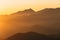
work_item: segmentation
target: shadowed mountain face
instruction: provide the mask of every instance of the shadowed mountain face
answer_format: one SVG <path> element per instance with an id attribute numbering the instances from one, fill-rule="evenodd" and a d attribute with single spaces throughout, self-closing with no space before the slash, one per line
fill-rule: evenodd
<path id="1" fill-rule="evenodd" d="M 7 37 L 12 35 L 18 32 L 22 33 L 32 31 L 33 32 L 37 32 L 43 34 L 60 34 L 60 8 L 54 8 L 56 9 L 51 8 L 47 8 L 40 11 L 36 12 L 34 10 L 30 9 L 29 9 L 22 11 L 17 12 L 13 14 L 4 16 L 0 16 L 0 24 L 1 28 L 0 28 L 2 36 L 6 37 L 7 35 Z"/>
<path id="2" fill-rule="evenodd" d="M 25 33 L 18 33 L 6 39 L 9 40 L 60 40 L 60 36 L 58 35 L 46 35 L 33 32 L 29 32 Z"/>
<path id="3" fill-rule="evenodd" d="M 30 8 L 31 9 L 27 9 L 23 11 L 19 11 L 14 14 L 11 15 L 17 15 L 22 16 L 26 15 L 24 16 L 28 15 L 27 16 L 37 13 L 35 11 Z"/>

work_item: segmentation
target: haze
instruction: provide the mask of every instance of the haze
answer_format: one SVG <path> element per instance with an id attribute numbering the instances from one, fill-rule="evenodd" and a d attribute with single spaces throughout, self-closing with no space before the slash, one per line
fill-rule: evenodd
<path id="1" fill-rule="evenodd" d="M 0 15 L 9 14 L 19 11 L 20 11 L 31 8 L 35 10 L 36 11 L 46 8 L 53 8 L 60 7 L 60 0 L 0 0 Z"/>

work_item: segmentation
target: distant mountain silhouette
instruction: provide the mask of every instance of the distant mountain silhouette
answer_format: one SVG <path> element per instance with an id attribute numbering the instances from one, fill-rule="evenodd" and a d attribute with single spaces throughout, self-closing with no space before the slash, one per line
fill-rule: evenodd
<path id="1" fill-rule="evenodd" d="M 26 16 L 33 15 L 37 16 L 36 15 L 40 17 L 50 17 L 55 16 L 53 17 L 58 16 L 60 15 L 60 8 L 46 8 L 42 10 L 40 10 L 36 12 L 32 9 L 30 8 L 31 9 L 27 9 L 23 11 L 19 11 L 13 14 L 13 15 L 17 16 L 15 15 L 19 16 L 18 15 L 22 16 L 25 15 Z"/>
<path id="2" fill-rule="evenodd" d="M 23 11 L 19 11 L 13 14 L 13 15 L 17 14 L 24 15 L 30 15 L 35 14 L 35 11 L 30 8 L 31 9 L 27 9 Z"/>
<path id="3" fill-rule="evenodd" d="M 41 34 L 60 34 L 60 8 L 46 8 L 42 10 L 40 10 L 36 12 L 30 8 L 30 9 L 27 9 L 23 11 L 19 11 L 15 13 L 10 15 L 7 15 L 7 16 L 3 16 L 0 18 L 0 23 L 2 23 L 2 29 L 5 28 L 3 33 L 6 33 L 6 36 L 7 34 L 10 36 L 9 34 L 13 34 L 17 32 L 25 33 L 24 32 L 29 32 L 29 31 L 37 32 L 37 33 L 41 33 Z M 4 25 L 4 24 L 6 24 Z M 9 30 L 7 31 L 7 30 Z M 0 25 L 1 26 L 1 25 Z M 8 32 L 8 33 L 7 32 Z"/>
<path id="4" fill-rule="evenodd" d="M 60 8 L 46 8 L 37 12 L 40 13 L 50 13 L 48 12 L 53 13 L 57 13 L 58 12 L 59 13 L 60 12 Z"/>
<path id="5" fill-rule="evenodd" d="M 49 35 L 51 36 L 47 35 L 41 34 L 33 32 L 29 32 L 25 33 L 18 33 L 6 39 L 9 40 L 60 40 L 60 36 L 55 37 L 57 36 L 55 35 Z"/>

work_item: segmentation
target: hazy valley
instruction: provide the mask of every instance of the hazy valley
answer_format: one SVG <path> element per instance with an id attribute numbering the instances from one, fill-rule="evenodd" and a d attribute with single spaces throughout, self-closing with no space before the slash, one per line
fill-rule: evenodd
<path id="1" fill-rule="evenodd" d="M 0 19 L 0 33 L 1 31 L 0 35 L 2 35 L 0 37 L 3 38 L 7 38 L 17 33 L 23 33 L 30 32 L 34 32 L 47 35 L 53 34 L 56 35 L 54 34 L 59 35 L 60 35 L 60 8 L 47 8 L 36 12 L 35 11 L 31 9 L 27 9 L 23 11 L 19 11 L 15 13 L 10 15 L 6 15 L 2 16 L 1 14 Z"/>

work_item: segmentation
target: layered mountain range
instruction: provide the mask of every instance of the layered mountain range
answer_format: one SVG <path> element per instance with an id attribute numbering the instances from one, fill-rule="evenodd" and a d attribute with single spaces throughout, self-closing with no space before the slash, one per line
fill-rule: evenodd
<path id="1" fill-rule="evenodd" d="M 41 34 L 34 32 L 28 32 L 26 33 L 16 33 L 16 34 L 12 36 L 7 38 L 6 40 L 60 40 L 60 35 L 47 35 Z"/>
<path id="2" fill-rule="evenodd" d="M 23 11 L 19 11 L 10 15 L 0 16 L 1 20 L 0 18 L 0 22 L 1 30 L 2 30 L 4 31 L 2 33 L 5 35 L 9 34 L 8 35 L 8 36 L 17 32 L 24 32 L 22 33 L 30 31 L 35 32 L 41 33 L 44 34 L 60 34 L 60 8 L 47 8 L 36 12 L 30 8 L 31 9 L 27 9 Z M 5 30 L 3 30 L 3 29 L 4 29 Z"/>

